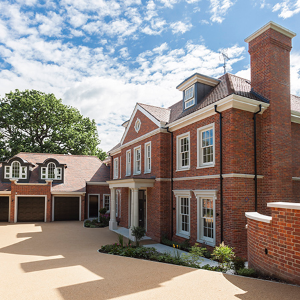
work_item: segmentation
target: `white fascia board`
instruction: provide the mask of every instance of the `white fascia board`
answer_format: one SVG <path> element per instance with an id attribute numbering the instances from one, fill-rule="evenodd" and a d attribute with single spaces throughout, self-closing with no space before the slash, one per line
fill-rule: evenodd
<path id="1" fill-rule="evenodd" d="M 185 196 L 192 197 L 192 190 L 173 190 L 173 192 L 176 197 L 179 196 Z"/>
<path id="2" fill-rule="evenodd" d="M 3 195 L 11 195 L 11 191 L 0 191 L 0 196 Z"/>
<path id="3" fill-rule="evenodd" d="M 261 105 L 263 110 L 258 114 L 261 114 L 268 108 L 270 104 L 259 101 L 241 96 L 233 94 L 220 100 L 190 114 L 184 117 L 169 124 L 168 126 L 171 131 L 174 131 L 181 128 L 191 124 L 209 117 L 216 114 L 214 107 L 217 105 L 219 111 L 221 112 L 231 108 L 234 108 L 254 113 L 254 112 L 258 111 L 258 106 Z"/>
<path id="4" fill-rule="evenodd" d="M 89 185 L 95 185 L 104 186 L 108 186 L 108 183 L 106 182 L 93 182 L 87 181 L 86 184 Z"/>
<path id="5" fill-rule="evenodd" d="M 193 190 L 194 193 L 196 197 L 213 197 L 217 195 L 218 190 Z"/>
<path id="6" fill-rule="evenodd" d="M 211 86 L 215 87 L 216 85 L 220 83 L 220 80 L 219 80 L 199 74 L 196 74 L 189 79 L 185 81 L 176 88 L 180 91 L 183 91 L 193 84 L 197 82 L 198 82 Z"/>
<path id="7" fill-rule="evenodd" d="M 296 210 L 300 210 L 300 203 L 281 202 L 273 202 L 271 203 L 267 203 L 267 207 L 279 208 L 292 209 Z"/>
<path id="8" fill-rule="evenodd" d="M 159 127 L 161 127 L 161 122 L 159 121 L 143 108 L 137 103 L 133 112 L 131 116 L 128 124 L 122 137 L 121 141 L 121 145 L 123 145 L 123 143 L 128 132 L 134 119 L 135 115 L 138 110 L 140 111 L 156 125 Z"/>
<path id="9" fill-rule="evenodd" d="M 300 124 L 300 112 L 292 110 L 291 113 L 291 122 Z"/>
<path id="10" fill-rule="evenodd" d="M 51 194 L 54 195 L 67 195 L 71 196 L 74 195 L 80 196 L 78 195 L 85 195 L 86 192 L 77 192 L 61 191 L 53 191 L 52 189 Z"/>
<path id="11" fill-rule="evenodd" d="M 265 215 L 262 215 L 262 214 L 255 212 L 246 212 L 245 215 L 248 219 L 252 219 L 257 221 L 267 223 L 271 223 L 272 219 L 273 218 Z"/>

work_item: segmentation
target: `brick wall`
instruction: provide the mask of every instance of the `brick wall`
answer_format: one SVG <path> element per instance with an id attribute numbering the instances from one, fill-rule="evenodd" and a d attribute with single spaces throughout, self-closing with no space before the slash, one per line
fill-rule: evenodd
<path id="1" fill-rule="evenodd" d="M 85 205 L 84 214 L 84 218 L 88 218 L 88 200 L 89 195 L 98 195 L 100 198 L 100 210 L 103 206 L 103 195 L 105 194 L 109 194 L 110 196 L 110 190 L 108 186 L 96 185 L 88 185 L 86 186 Z"/>
<path id="2" fill-rule="evenodd" d="M 15 207 L 16 195 L 18 196 L 29 195 L 46 195 L 47 197 L 47 212 L 46 221 L 49 222 L 52 220 L 52 208 L 51 189 L 51 185 L 50 181 L 47 185 L 35 184 L 37 185 L 23 185 L 15 184 L 15 182 L 11 182 L 11 205 L 10 218 L 10 222 L 14 222 Z"/>
<path id="3" fill-rule="evenodd" d="M 277 201 L 292 201 L 292 182 L 291 178 L 292 170 L 292 151 L 290 93 L 290 61 L 291 39 L 285 35 L 271 28 L 270 28 L 249 42 L 249 51 L 251 58 L 251 85 L 254 90 L 270 100 L 270 106 L 262 116 L 261 130 L 262 168 L 264 177 L 263 202 L 263 207 L 267 208 L 266 203 Z"/>
<path id="4" fill-rule="evenodd" d="M 123 143 L 125 144 L 130 141 L 135 139 L 143 135 L 156 129 L 159 127 L 140 111 L 138 109 L 129 128 L 126 136 Z M 141 126 L 139 131 L 137 132 L 136 132 L 134 127 L 137 119 L 139 118 L 141 122 Z"/>
<path id="5" fill-rule="evenodd" d="M 247 231 L 248 237 L 248 258 L 249 266 L 264 274 L 277 277 L 292 283 L 300 284 L 300 204 L 294 204 L 292 208 L 281 208 L 280 206 L 286 203 L 282 202 L 280 203 L 273 203 L 274 207 L 270 207 L 272 217 L 270 223 L 265 222 L 253 219 L 248 215 L 248 227 Z M 287 203 L 292 205 L 294 203 Z"/>

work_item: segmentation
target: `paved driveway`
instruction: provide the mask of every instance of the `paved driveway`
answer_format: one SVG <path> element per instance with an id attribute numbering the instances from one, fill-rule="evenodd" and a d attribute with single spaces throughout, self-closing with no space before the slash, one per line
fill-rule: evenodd
<path id="1" fill-rule="evenodd" d="M 0 300 L 25 299 L 66 299 L 70 300 L 81 299 L 200 299 L 300 299 L 300 287 L 232 276 L 214 272 L 170 265 L 97 253 L 97 249 L 103 244 L 117 242 L 117 235 L 106 228 L 102 229 L 87 229 L 82 227 L 82 222 L 53 222 L 55 223 L 17 224 L 0 223 Z"/>

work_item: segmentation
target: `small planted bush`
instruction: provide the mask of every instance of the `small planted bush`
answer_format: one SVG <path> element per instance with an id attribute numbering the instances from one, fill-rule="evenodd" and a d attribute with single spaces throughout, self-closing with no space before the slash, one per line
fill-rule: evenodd
<path id="1" fill-rule="evenodd" d="M 219 262 L 219 265 L 221 269 L 225 272 L 231 268 L 231 264 L 235 256 L 233 249 L 233 248 L 230 247 L 225 245 L 224 242 L 222 242 L 219 247 L 215 247 L 214 252 L 213 250 L 212 256 L 215 260 Z"/>
<path id="2" fill-rule="evenodd" d="M 132 235 L 135 237 L 136 241 L 136 247 L 139 247 L 139 243 L 141 239 L 145 236 L 146 231 L 145 228 L 138 226 L 134 226 L 132 229 Z"/>
<path id="3" fill-rule="evenodd" d="M 239 257 L 235 257 L 233 260 L 233 264 L 235 272 L 237 273 L 238 270 L 246 268 L 245 267 L 245 260 L 243 258 Z"/>
<path id="4" fill-rule="evenodd" d="M 238 270 L 237 273 L 239 275 L 249 277 L 255 277 L 253 278 L 257 277 L 257 274 L 255 270 L 250 268 L 251 269 L 244 268 L 242 268 Z"/>

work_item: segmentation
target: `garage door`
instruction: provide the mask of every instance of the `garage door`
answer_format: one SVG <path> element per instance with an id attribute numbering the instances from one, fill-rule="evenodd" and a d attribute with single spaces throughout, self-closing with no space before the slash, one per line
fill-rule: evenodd
<path id="1" fill-rule="evenodd" d="M 0 222 L 8 222 L 9 212 L 9 197 L 2 197 L 1 195 L 0 200 Z"/>
<path id="2" fill-rule="evenodd" d="M 45 197 L 18 197 L 17 223 L 18 222 L 42 222 L 44 221 L 45 211 Z"/>
<path id="3" fill-rule="evenodd" d="M 55 197 L 54 200 L 54 221 L 62 221 L 75 220 L 79 220 L 79 197 Z"/>

